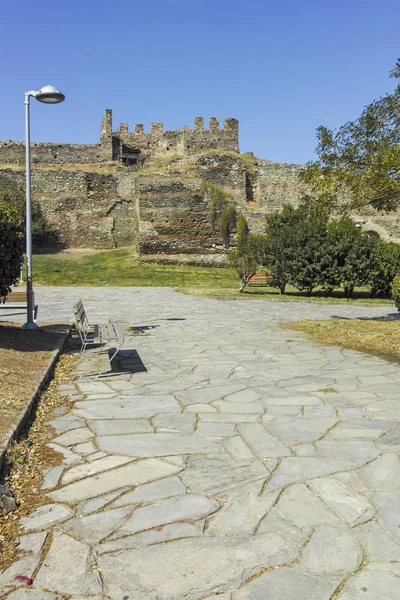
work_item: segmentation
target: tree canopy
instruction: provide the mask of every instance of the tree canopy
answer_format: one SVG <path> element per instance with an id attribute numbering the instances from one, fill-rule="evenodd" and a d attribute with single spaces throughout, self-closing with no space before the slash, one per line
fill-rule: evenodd
<path id="1" fill-rule="evenodd" d="M 23 240 L 21 219 L 21 215 L 17 209 L 0 199 L 0 296 L 6 296 L 10 290 L 10 286 L 14 284 L 20 273 L 20 269 L 23 259 Z"/>
<path id="2" fill-rule="evenodd" d="M 318 160 L 308 163 L 301 177 L 304 181 L 312 186 L 314 192 L 329 199 L 334 202 L 355 209 L 368 205 L 379 210 L 394 210 L 400 206 L 400 84 L 394 92 L 374 101 L 365 108 L 359 118 L 352 122 L 348 122 L 335 131 L 323 126 L 317 128 L 318 145 L 316 149 Z M 391 73 L 394 78 L 400 78 L 400 58 Z"/>

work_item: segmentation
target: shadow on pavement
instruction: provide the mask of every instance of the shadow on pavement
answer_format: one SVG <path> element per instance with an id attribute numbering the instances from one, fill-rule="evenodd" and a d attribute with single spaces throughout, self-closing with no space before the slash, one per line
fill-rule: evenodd
<path id="1" fill-rule="evenodd" d="M 11 350 L 23 352 L 29 352 L 52 351 L 59 348 L 61 344 L 70 330 L 70 326 L 65 324 L 39 325 L 39 330 L 30 330 L 22 329 L 21 324 L 7 323 L 0 323 L 0 348 L 7 350 Z"/>
<path id="2" fill-rule="evenodd" d="M 139 355 L 137 351 L 133 349 L 127 349 L 125 350 L 120 350 L 111 363 L 111 373 L 109 370 L 108 374 L 125 373 L 140 373 L 147 372 L 147 370 Z M 115 348 L 108 349 L 109 358 L 111 358 L 115 352 Z"/>
<path id="3" fill-rule="evenodd" d="M 139 326 L 134 326 L 127 328 L 129 329 L 125 330 L 135 334 L 144 333 L 146 332 L 154 329 L 160 327 L 160 325 L 137 325 Z"/>

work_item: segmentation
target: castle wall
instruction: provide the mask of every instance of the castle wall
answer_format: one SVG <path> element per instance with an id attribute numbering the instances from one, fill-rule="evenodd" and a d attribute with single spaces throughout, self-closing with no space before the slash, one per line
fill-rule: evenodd
<path id="1" fill-rule="evenodd" d="M 31 161 L 32 165 L 51 165 L 82 164 L 89 163 L 94 164 L 100 162 L 102 154 L 100 144 L 68 144 L 46 143 L 39 143 L 33 142 L 31 145 Z M 0 164 L 12 164 L 25 165 L 25 142 L 0 141 Z"/>
<path id="2" fill-rule="evenodd" d="M 238 210 L 244 213 L 252 232 L 263 232 L 265 227 L 265 214 L 281 208 L 286 201 L 297 205 L 302 195 L 308 191 L 306 186 L 299 181 L 300 165 L 280 163 L 251 158 L 248 169 L 240 157 L 230 153 L 238 153 L 238 120 L 225 118 L 222 128 L 217 118 L 211 118 L 206 129 L 203 118 L 196 116 L 193 128 L 185 127 L 175 131 L 164 131 L 162 123 L 152 123 L 149 132 L 145 133 L 143 125 L 136 124 L 131 132 L 126 122 L 121 124 L 119 130 L 113 132 L 112 111 L 107 109 L 101 122 L 100 141 L 96 144 L 31 143 L 32 173 L 32 197 L 39 202 L 47 219 L 59 232 L 61 243 L 71 247 L 113 248 L 129 245 L 144 254 L 222 256 L 223 248 L 220 233 L 213 230 L 210 210 L 201 190 L 202 179 L 227 189 L 238 202 Z M 136 169 L 127 168 L 117 163 L 140 156 L 140 162 L 158 152 L 175 152 L 191 157 L 188 169 L 174 175 L 157 174 L 141 176 Z M 24 184 L 25 142 L 2 141 L 0 145 L 0 186 L 2 178 Z M 365 230 L 375 231 L 386 239 L 400 242 L 400 212 L 381 214 L 370 209 L 353 216 Z M 99 173 L 94 166 L 113 163 L 112 173 Z M 85 172 L 71 166 L 58 171 L 54 165 L 89 165 Z M 199 177 L 189 177 L 188 173 L 197 173 Z M 180 159 L 177 164 L 185 163 L 185 159 Z"/>
<path id="3" fill-rule="evenodd" d="M 155 174 L 137 177 L 137 193 L 140 206 L 140 248 L 141 254 L 189 254 L 206 255 L 223 253 L 222 242 L 219 230 L 213 232 L 211 214 L 208 204 L 201 190 L 201 181 L 197 178 L 185 178 L 168 175 Z"/>
<path id="4" fill-rule="evenodd" d="M 296 206 L 302 196 L 307 190 L 306 186 L 302 185 L 299 181 L 299 175 L 302 169 L 301 165 L 272 162 L 265 160 L 258 159 L 257 164 L 257 178 L 254 191 L 254 200 L 261 208 L 266 209 L 270 212 L 281 208 L 283 204 L 288 202 Z"/>
<path id="5" fill-rule="evenodd" d="M 132 179 L 129 174 L 123 172 L 112 175 L 106 175 L 81 171 L 33 170 L 31 179 L 33 200 L 39 203 L 46 219 L 59 233 L 60 242 L 67 247 L 82 248 L 110 249 L 125 246 L 130 246 L 137 250 L 139 214 L 137 200 L 134 194 Z M 24 171 L 8 170 L 0 170 L 0 182 L 23 185 L 25 175 Z"/>
<path id="6" fill-rule="evenodd" d="M 244 201 L 246 200 L 247 172 L 243 161 L 237 157 L 222 154 L 221 155 L 207 156 L 209 155 L 200 156 L 197 161 L 199 172 L 199 177 L 204 180 L 213 183 L 222 187 L 231 193 L 234 198 Z"/>
<path id="7" fill-rule="evenodd" d="M 163 123 L 152 123 L 150 132 L 145 134 L 143 125 L 139 124 L 134 126 L 134 130 L 130 132 L 126 123 L 121 123 L 119 131 L 111 133 L 115 149 L 121 143 L 129 149 L 138 149 L 145 157 L 157 152 L 179 151 L 187 155 L 195 154 L 214 149 L 226 150 L 235 152 L 239 152 L 238 133 L 238 120 L 225 118 L 223 128 L 219 128 L 219 120 L 211 117 L 208 130 L 204 128 L 204 119 L 197 116 L 193 130 L 186 126 L 176 131 L 163 131 Z M 100 140 L 105 141 L 105 135 L 109 136 L 109 128 Z"/>

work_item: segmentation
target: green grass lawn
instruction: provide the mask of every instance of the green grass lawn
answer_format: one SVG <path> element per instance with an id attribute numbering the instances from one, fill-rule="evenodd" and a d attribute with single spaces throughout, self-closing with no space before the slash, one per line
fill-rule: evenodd
<path id="1" fill-rule="evenodd" d="M 233 270 L 224 268 L 209 268 L 174 265 L 162 265 L 151 262 L 147 263 L 138 261 L 129 249 L 119 249 L 114 251 L 98 252 L 76 258 L 69 258 L 67 254 L 36 254 L 33 259 L 33 274 L 35 282 L 43 285 L 118 286 L 156 286 L 185 287 L 233 288 L 237 287 L 237 277 Z"/>
<path id="2" fill-rule="evenodd" d="M 384 303 L 393 304 L 391 299 L 369 299 L 367 289 L 357 289 L 354 295 L 354 300 L 346 300 L 342 290 L 335 291 L 333 297 L 321 290 L 309 297 L 289 286 L 285 295 L 281 296 L 276 288 L 251 284 L 246 287 L 244 295 L 239 293 L 239 281 L 234 269 L 157 264 L 153 262 L 142 262 L 135 257 L 129 249 L 119 249 L 114 251 L 96 252 L 80 255 L 76 253 L 72 257 L 65 253 L 45 254 L 36 254 L 33 259 L 34 280 L 36 284 L 61 286 L 66 285 L 89 286 L 167 286 L 176 288 L 183 292 L 203 297 L 214 297 L 294 301 L 298 300 L 318 302 L 351 302 L 355 300 L 371 303 Z"/>

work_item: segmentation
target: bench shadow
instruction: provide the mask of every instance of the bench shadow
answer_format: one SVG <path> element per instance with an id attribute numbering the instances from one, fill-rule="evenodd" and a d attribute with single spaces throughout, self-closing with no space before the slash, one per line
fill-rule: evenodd
<path id="1" fill-rule="evenodd" d="M 159 320 L 172 321 L 183 321 L 187 319 L 185 318 L 181 318 L 178 317 L 174 318 L 164 318 Z"/>
<path id="2" fill-rule="evenodd" d="M 137 351 L 133 349 L 127 349 L 119 351 L 110 364 L 111 364 L 111 371 L 108 371 L 108 374 L 125 373 L 140 373 L 147 372 L 147 370 Z M 116 348 L 109 348 L 108 350 L 109 360 L 113 355 Z"/>
<path id="3" fill-rule="evenodd" d="M 135 334 L 144 333 L 153 329 L 160 327 L 160 325 L 140 325 L 136 326 L 131 326 L 125 330 Z"/>

